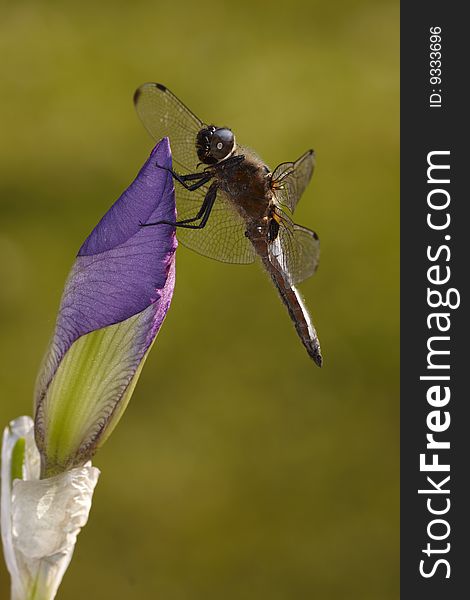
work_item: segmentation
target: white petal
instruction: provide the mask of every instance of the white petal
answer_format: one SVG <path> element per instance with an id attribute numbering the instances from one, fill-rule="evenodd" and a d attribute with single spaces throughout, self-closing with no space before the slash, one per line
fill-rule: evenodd
<path id="1" fill-rule="evenodd" d="M 33 585 L 44 590 L 48 598 L 54 598 L 64 573 L 71 559 L 78 533 L 87 521 L 94 491 L 100 471 L 88 464 L 48 479 L 39 480 L 39 456 L 33 440 L 33 421 L 27 417 L 22 417 L 11 423 L 5 431 L 2 452 L 2 535 L 7 566 L 12 578 L 12 598 L 24 598 Z M 10 480 L 12 453 L 16 443 L 21 436 L 26 439 L 25 460 L 23 467 L 23 479 Z"/>

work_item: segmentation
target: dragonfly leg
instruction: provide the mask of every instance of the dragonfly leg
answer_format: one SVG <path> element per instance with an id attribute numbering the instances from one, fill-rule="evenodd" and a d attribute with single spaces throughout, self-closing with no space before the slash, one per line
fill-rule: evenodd
<path id="1" fill-rule="evenodd" d="M 212 177 L 212 174 L 211 174 L 206 173 L 205 176 L 195 183 L 188 186 L 189 185 L 184 185 L 185 188 L 189 191 L 194 191 L 206 184 Z"/>
<path id="2" fill-rule="evenodd" d="M 189 174 L 185 175 L 180 175 L 171 169 L 161 166 L 157 164 L 156 166 L 170 172 L 174 179 L 175 179 L 189 191 L 193 191 L 197 189 L 208 182 L 212 178 L 212 174 L 206 172 Z M 197 181 L 192 184 L 188 184 L 187 181 Z"/>
<path id="3" fill-rule="evenodd" d="M 214 182 L 210 187 L 196 216 L 194 217 L 175 222 L 165 221 L 164 220 L 152 223 L 139 223 L 141 227 L 152 226 L 163 224 L 171 225 L 177 227 L 192 229 L 201 229 L 206 225 L 217 195 L 217 184 Z M 194 222 L 199 220 L 200 218 L 201 220 L 199 224 L 194 224 Z"/>

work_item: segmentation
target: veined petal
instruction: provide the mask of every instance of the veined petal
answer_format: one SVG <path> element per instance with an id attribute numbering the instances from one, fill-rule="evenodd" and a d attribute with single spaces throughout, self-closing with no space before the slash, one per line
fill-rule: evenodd
<path id="1" fill-rule="evenodd" d="M 50 475 L 82 464 L 88 460 L 108 437 L 126 407 L 152 343 L 168 309 L 174 285 L 174 262 L 159 300 L 141 312 L 121 322 L 86 334 L 73 343 L 62 359 L 41 406 L 41 416 L 44 415 L 40 430 L 45 434 L 37 437 L 43 455 L 47 460 L 46 473 Z"/>

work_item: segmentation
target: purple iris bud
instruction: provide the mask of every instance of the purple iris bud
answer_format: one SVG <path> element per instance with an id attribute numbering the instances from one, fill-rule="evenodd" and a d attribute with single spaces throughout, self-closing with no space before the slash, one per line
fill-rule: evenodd
<path id="1" fill-rule="evenodd" d="M 46 476 L 85 464 L 109 435 L 116 424 L 129 400 L 144 361 L 168 311 L 175 283 L 175 251 L 177 245 L 174 226 L 163 224 L 152 227 L 141 227 L 140 223 L 164 221 L 174 222 L 176 217 L 174 187 L 171 172 L 171 155 L 168 139 L 164 138 L 157 145 L 133 182 L 103 217 L 82 245 L 65 285 L 54 333 L 37 382 L 35 401 L 35 439 L 41 455 L 42 475 Z"/>

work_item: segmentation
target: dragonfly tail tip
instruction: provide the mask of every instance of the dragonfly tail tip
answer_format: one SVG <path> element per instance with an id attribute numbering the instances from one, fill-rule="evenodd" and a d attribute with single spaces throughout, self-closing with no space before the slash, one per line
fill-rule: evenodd
<path id="1" fill-rule="evenodd" d="M 322 367 L 323 363 L 323 358 L 319 349 L 320 348 L 312 348 L 314 349 L 309 349 L 309 354 L 315 363 L 318 367 Z"/>

